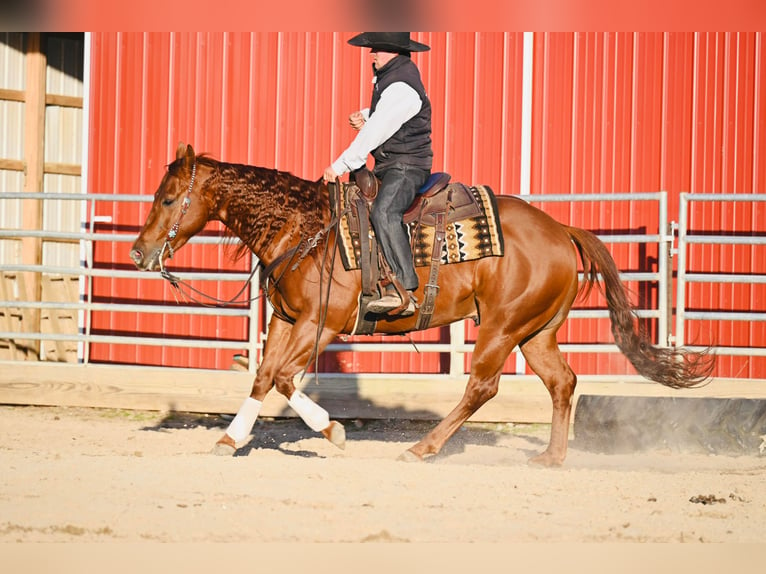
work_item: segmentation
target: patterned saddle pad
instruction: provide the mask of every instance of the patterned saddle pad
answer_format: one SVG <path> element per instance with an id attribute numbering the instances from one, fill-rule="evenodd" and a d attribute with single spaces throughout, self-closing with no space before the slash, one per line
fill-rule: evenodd
<path id="1" fill-rule="evenodd" d="M 459 218 L 451 217 L 451 212 L 447 213 L 446 233 L 441 258 L 441 264 L 449 264 L 479 259 L 490 256 L 502 256 L 504 252 L 503 236 L 498 217 L 495 196 L 490 187 L 481 185 L 470 188 L 459 183 L 451 183 L 439 194 L 448 194 L 451 187 L 453 193 L 468 193 L 472 195 L 471 202 L 478 207 L 469 217 L 460 216 L 467 210 L 459 209 L 453 211 Z M 344 213 L 340 223 L 340 251 L 344 266 L 347 270 L 360 269 L 361 243 L 358 220 L 354 206 L 354 213 L 350 214 L 346 208 L 350 201 L 350 191 L 354 186 L 344 186 L 339 213 Z M 433 208 L 429 208 L 428 217 L 417 218 L 407 224 L 408 231 L 416 267 L 430 266 L 435 232 L 433 224 Z"/>

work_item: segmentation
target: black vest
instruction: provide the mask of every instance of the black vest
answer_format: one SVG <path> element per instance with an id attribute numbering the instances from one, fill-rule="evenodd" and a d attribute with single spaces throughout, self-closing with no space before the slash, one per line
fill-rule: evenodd
<path id="1" fill-rule="evenodd" d="M 408 56 L 399 55 L 376 72 L 376 81 L 374 86 L 370 108 L 370 115 L 373 115 L 381 93 L 393 82 L 405 82 L 417 92 L 422 102 L 421 110 L 412 118 L 403 124 L 399 130 L 372 152 L 375 162 L 375 171 L 383 170 L 395 163 L 402 163 L 430 171 L 432 167 L 433 153 L 431 143 L 431 105 L 426 93 L 417 67 Z"/>

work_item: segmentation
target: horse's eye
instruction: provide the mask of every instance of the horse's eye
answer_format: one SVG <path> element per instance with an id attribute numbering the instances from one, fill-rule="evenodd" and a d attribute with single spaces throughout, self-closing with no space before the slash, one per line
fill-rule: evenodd
<path id="1" fill-rule="evenodd" d="M 163 206 L 171 206 L 175 201 L 175 199 L 171 198 L 167 198 L 162 201 Z"/>

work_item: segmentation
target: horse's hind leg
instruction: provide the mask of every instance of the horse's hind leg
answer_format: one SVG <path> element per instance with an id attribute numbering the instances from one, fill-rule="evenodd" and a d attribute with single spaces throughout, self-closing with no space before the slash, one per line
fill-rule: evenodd
<path id="1" fill-rule="evenodd" d="M 471 374 L 465 392 L 459 404 L 425 437 L 415 445 L 400 455 L 399 460 L 411 462 L 422 460 L 425 456 L 437 454 L 449 439 L 463 424 L 468 418 L 497 393 L 500 372 L 486 379 L 480 379 Z"/>
<path id="2" fill-rule="evenodd" d="M 491 329 L 489 324 L 483 324 L 478 334 L 471 366 L 471 373 L 463 397 L 456 407 L 423 439 L 400 456 L 400 460 L 411 461 L 421 460 L 424 456 L 438 453 L 446 442 L 460 427 L 465 421 L 498 392 L 498 385 L 503 365 L 517 341 L 512 337 L 499 335 L 497 329 Z"/>
<path id="3" fill-rule="evenodd" d="M 566 458 L 568 442 L 569 427 L 573 396 L 576 383 L 576 376 L 565 360 L 557 345 L 555 328 L 547 328 L 523 343 L 520 348 L 530 367 L 542 380 L 549 392 L 553 403 L 551 434 L 548 447 L 543 453 L 530 459 L 530 463 L 546 466 L 560 466 Z"/>

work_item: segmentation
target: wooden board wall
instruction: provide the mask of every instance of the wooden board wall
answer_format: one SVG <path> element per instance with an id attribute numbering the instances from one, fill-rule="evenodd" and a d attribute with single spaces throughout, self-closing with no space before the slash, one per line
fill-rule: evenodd
<path id="1" fill-rule="evenodd" d="M 12 339 L 0 339 L 0 360 L 38 361 L 38 354 L 42 354 L 45 361 L 77 363 L 77 342 L 60 340 L 40 342 L 24 338 L 24 333 L 40 332 L 44 334 L 53 334 L 74 335 L 78 334 L 77 311 L 61 308 L 46 308 L 34 315 L 31 309 L 19 307 L 0 307 L 0 330 L 20 334 Z M 45 274 L 40 281 L 41 296 L 43 301 L 72 303 L 79 300 L 79 278 L 75 276 L 68 276 Z M 11 301 L 25 301 L 28 293 L 25 282 L 27 274 L 2 272 L 0 276 L 0 300 Z"/>

